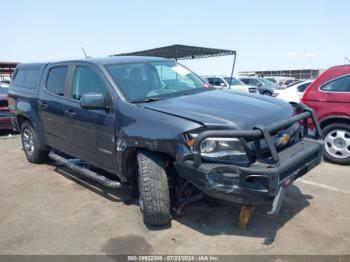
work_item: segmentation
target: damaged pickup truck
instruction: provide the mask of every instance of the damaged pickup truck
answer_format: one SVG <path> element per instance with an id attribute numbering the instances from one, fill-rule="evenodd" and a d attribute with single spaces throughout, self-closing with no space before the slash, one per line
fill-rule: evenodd
<path id="1" fill-rule="evenodd" d="M 318 123 L 312 110 L 300 104 L 296 113 L 289 104 L 279 99 L 254 94 L 217 90 L 211 87 L 195 74 L 173 60 L 151 57 L 122 57 L 67 61 L 51 63 L 21 64 L 17 68 L 9 90 L 9 105 L 22 138 L 24 152 L 29 161 L 35 163 L 43 162 L 50 158 L 93 180 L 112 188 L 128 187 L 138 189 L 139 202 L 145 223 L 149 225 L 162 225 L 170 223 L 172 210 L 179 214 L 184 206 L 206 195 L 246 206 L 255 206 L 270 200 L 273 206 L 268 214 L 273 215 L 278 213 L 285 188 L 298 178 L 320 163 L 322 154 L 321 134 Z M 307 127 L 308 119 L 312 120 L 317 129 L 311 134 Z"/>

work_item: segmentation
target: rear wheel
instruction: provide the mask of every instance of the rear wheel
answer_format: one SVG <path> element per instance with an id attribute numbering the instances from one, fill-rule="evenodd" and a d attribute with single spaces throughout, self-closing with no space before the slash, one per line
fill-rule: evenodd
<path id="1" fill-rule="evenodd" d="M 332 162 L 339 164 L 343 164 L 345 165 L 350 164 L 350 126 L 346 124 L 340 123 L 336 123 L 327 126 L 322 130 L 325 143 L 324 148 L 324 158 Z"/>
<path id="2" fill-rule="evenodd" d="M 29 121 L 26 121 L 22 124 L 21 129 L 21 137 L 23 149 L 25 153 L 26 157 L 29 162 L 36 163 L 45 162 L 47 159 L 48 153 L 47 148 L 43 145 L 41 143 L 39 139 L 37 134 L 32 125 Z"/>
<path id="3" fill-rule="evenodd" d="M 140 207 L 143 214 L 143 219 L 146 224 L 153 226 L 160 226 L 169 224 L 171 220 L 170 209 L 170 202 L 169 189 L 167 175 L 164 168 L 164 162 L 159 155 L 150 151 L 142 150 L 137 153 L 138 167 L 138 181 L 140 196 Z"/>

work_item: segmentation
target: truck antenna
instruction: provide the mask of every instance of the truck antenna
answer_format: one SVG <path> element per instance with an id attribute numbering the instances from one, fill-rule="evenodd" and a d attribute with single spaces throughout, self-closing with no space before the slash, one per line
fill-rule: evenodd
<path id="1" fill-rule="evenodd" d="M 350 63 L 350 60 L 346 57 L 344 57 L 345 60 Z"/>
<path id="2" fill-rule="evenodd" d="M 85 51 L 86 50 L 82 47 L 81 47 L 83 52 L 86 59 L 89 58 L 90 58 Z"/>

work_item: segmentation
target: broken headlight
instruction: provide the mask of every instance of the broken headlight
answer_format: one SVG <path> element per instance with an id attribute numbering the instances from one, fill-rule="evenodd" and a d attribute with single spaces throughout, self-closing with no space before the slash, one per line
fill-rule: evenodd
<path id="1" fill-rule="evenodd" d="M 202 157 L 215 159 L 220 160 L 232 161 L 237 160 L 243 160 L 247 159 L 247 153 L 243 146 L 242 142 L 236 138 L 207 138 L 201 142 L 200 146 L 200 150 Z"/>
<path id="2" fill-rule="evenodd" d="M 213 160 L 215 161 L 233 163 L 240 164 L 240 162 L 244 162 L 244 164 L 249 161 L 248 157 L 247 152 L 241 140 L 236 138 L 221 138 L 211 137 L 203 140 L 200 145 L 200 151 L 202 158 L 209 160 Z M 187 144 L 192 147 L 194 139 L 198 135 L 194 134 L 187 135 L 189 139 Z"/>

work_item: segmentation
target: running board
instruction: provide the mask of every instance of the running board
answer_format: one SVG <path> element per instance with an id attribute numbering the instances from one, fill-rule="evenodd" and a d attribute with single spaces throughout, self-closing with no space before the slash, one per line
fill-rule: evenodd
<path id="1" fill-rule="evenodd" d="M 120 183 L 120 182 L 112 180 L 102 175 L 96 173 L 86 168 L 80 166 L 76 163 L 78 163 L 82 161 L 77 161 L 77 159 L 67 159 L 51 151 L 48 156 L 53 160 L 84 176 L 89 178 L 107 187 L 112 188 L 120 188 L 124 186 Z"/>

